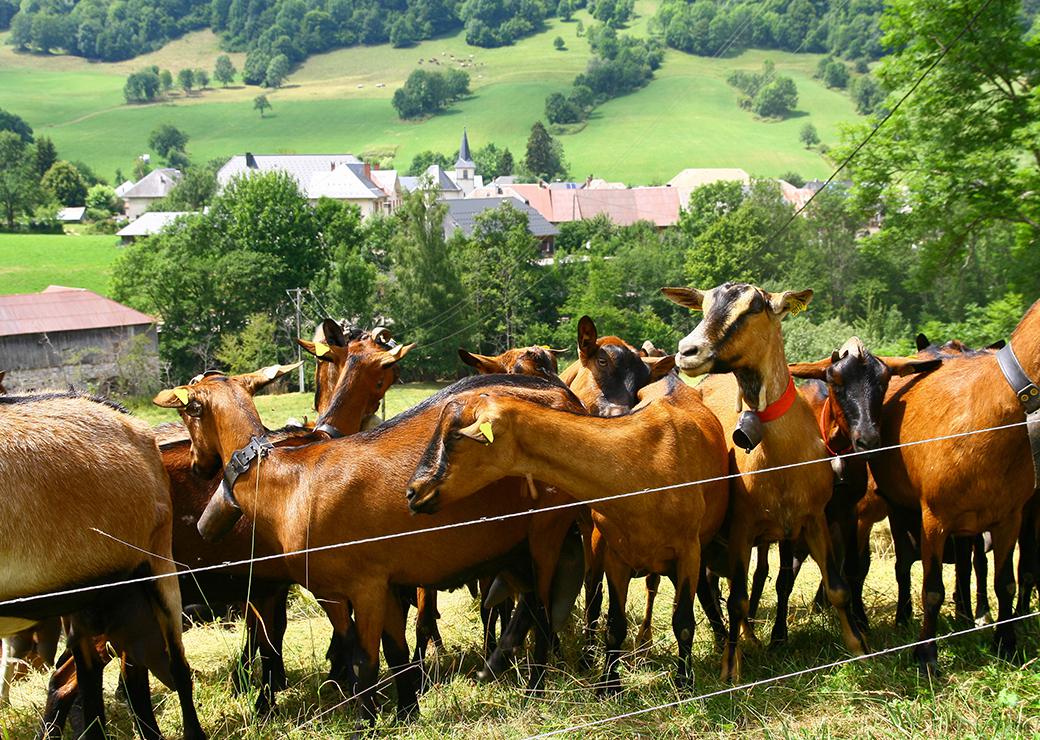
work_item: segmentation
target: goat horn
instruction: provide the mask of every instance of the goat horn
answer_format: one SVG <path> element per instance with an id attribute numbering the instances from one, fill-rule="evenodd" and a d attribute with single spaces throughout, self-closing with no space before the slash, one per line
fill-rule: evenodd
<path id="1" fill-rule="evenodd" d="M 378 342 L 384 342 L 389 341 L 392 337 L 392 335 L 388 328 L 380 326 L 372 329 L 370 333 L 373 339 Z"/>
<path id="2" fill-rule="evenodd" d="M 532 500 L 537 501 L 539 497 L 538 491 L 532 476 L 529 472 L 526 476 L 526 480 L 528 485 L 529 492 L 531 496 Z"/>

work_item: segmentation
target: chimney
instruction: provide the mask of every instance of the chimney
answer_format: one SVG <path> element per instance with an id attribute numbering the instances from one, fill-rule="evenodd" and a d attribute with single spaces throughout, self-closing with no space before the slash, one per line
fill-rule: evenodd
<path id="1" fill-rule="evenodd" d="M 250 169 L 258 169 L 257 163 L 253 154 L 249 152 L 246 152 L 245 157 L 246 163 L 246 167 Z"/>
<path id="2" fill-rule="evenodd" d="M 369 163 L 365 161 L 363 169 L 364 175 L 367 179 L 371 179 L 371 168 Z"/>

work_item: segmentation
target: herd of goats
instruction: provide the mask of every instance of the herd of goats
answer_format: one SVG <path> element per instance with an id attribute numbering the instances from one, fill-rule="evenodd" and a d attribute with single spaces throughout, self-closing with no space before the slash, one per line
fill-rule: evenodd
<path id="1" fill-rule="evenodd" d="M 788 600 L 801 562 L 810 554 L 823 574 L 817 599 L 834 607 L 847 650 L 865 654 L 869 624 L 862 597 L 872 526 L 888 516 L 895 546 L 899 623 L 911 618 L 910 566 L 923 561 L 921 641 L 914 650 L 922 672 L 937 672 L 936 622 L 945 598 L 942 563 L 956 562 L 955 612 L 970 621 L 987 613 L 987 550 L 992 552 L 998 613 L 993 645 L 1001 656 L 1016 653 L 1015 612 L 1027 612 L 1038 566 L 1040 415 L 1040 300 L 1029 309 L 1007 342 L 974 351 L 955 341 L 936 347 L 920 336 L 915 357 L 876 357 L 855 337 L 822 361 L 787 364 L 780 321 L 806 308 L 813 291 L 769 292 L 753 285 L 728 283 L 710 290 L 664 288 L 666 297 L 704 316 L 673 355 L 599 334 L 589 316 L 578 322 L 578 360 L 559 374 L 555 350 L 528 346 L 495 357 L 459 352 L 478 371 L 383 424 L 372 420 L 412 345 L 397 344 L 386 330 L 347 330 L 327 319 L 304 348 L 317 358 L 314 425 L 267 430 L 253 404 L 253 393 L 297 367 L 277 365 L 236 377 L 210 371 L 156 396 L 153 403 L 178 411 L 182 422 L 151 428 L 107 400 L 70 393 L 0 397 L 0 633 L 4 635 L 3 700 L 19 665 L 53 662 L 61 634 L 66 641 L 49 683 L 40 734 L 59 738 L 67 721 L 87 737 L 104 737 L 103 667 L 118 656 L 122 692 L 143 738 L 161 737 L 150 699 L 149 672 L 178 694 L 185 738 L 203 738 L 181 637 L 184 625 L 238 608 L 248 637 L 241 660 L 247 667 L 258 653 L 262 680 L 256 711 L 268 712 L 287 681 L 281 655 L 291 586 L 309 589 L 331 621 L 330 678 L 355 698 L 362 722 L 375 722 L 380 644 L 395 683 L 399 719 L 417 713 L 427 647 L 438 642 L 436 591 L 471 584 L 484 622 L 484 680 L 505 672 L 532 638 L 528 689 L 539 692 L 556 638 L 584 587 L 586 640 L 596 633 L 607 576 L 605 656 L 598 692 L 618 692 L 627 629 L 626 598 L 631 578 L 646 577 L 647 610 L 636 644 L 649 640 L 651 610 L 661 575 L 674 583 L 673 630 L 678 646 L 677 685 L 691 686 L 695 596 L 714 634 L 725 680 L 739 681 L 742 637 L 755 640 L 751 622 L 766 578 L 768 544 L 780 543 L 774 643 L 786 640 Z M 414 655 L 408 649 L 405 623 L 412 604 L 417 609 Z M 709 376 L 694 388 L 677 374 Z M 1019 544 L 1017 605 L 1012 554 Z M 975 609 L 970 602 L 972 567 L 978 579 Z M 753 548 L 758 560 L 749 594 L 748 576 Z"/>

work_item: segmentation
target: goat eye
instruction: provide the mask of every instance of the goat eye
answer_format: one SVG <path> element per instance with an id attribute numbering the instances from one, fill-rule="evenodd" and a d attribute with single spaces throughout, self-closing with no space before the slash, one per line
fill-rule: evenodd
<path id="1" fill-rule="evenodd" d="M 200 417 L 202 412 L 202 407 L 200 403 L 196 400 L 192 400 L 185 408 L 185 412 L 188 416 L 195 417 Z"/>
<path id="2" fill-rule="evenodd" d="M 598 356 L 597 361 L 598 365 L 602 367 L 606 367 L 607 365 L 607 361 L 606 357 L 602 356 Z"/>

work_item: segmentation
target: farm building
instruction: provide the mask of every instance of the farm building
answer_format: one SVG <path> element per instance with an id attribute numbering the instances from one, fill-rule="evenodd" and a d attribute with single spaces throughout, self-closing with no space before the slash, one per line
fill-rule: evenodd
<path id="1" fill-rule="evenodd" d="M 600 180 L 591 180 L 583 186 L 573 183 L 530 183 L 488 186 L 474 191 L 472 198 L 500 195 L 517 197 L 535 210 L 546 220 L 555 224 L 592 218 L 602 214 L 617 225 L 626 226 L 641 221 L 649 221 L 661 229 L 678 223 L 680 208 L 678 191 L 670 187 L 645 187 L 627 188 Z"/>
<path id="2" fill-rule="evenodd" d="M 133 221 L 146 212 L 153 202 L 167 196 L 181 179 L 182 174 L 179 170 L 171 168 L 163 168 L 154 170 L 137 182 L 120 196 L 124 201 L 126 214 L 129 220 Z"/>
<path id="3" fill-rule="evenodd" d="M 179 218 L 185 216 L 198 215 L 198 212 L 184 211 L 152 211 L 143 214 L 138 218 L 119 230 L 116 235 L 120 237 L 123 244 L 130 244 L 138 239 L 157 234 Z"/>
<path id="4" fill-rule="evenodd" d="M 14 392 L 38 389 L 96 388 L 106 393 L 116 379 L 129 371 L 158 380 L 158 344 L 154 318 L 87 290 L 53 285 L 39 293 L 0 295 L 0 369 L 7 371 L 5 387 Z"/>
<path id="5" fill-rule="evenodd" d="M 379 170 L 349 154 L 323 155 L 257 155 L 247 153 L 232 157 L 217 173 L 218 187 L 224 189 L 234 178 L 260 172 L 281 171 L 291 176 L 297 183 L 302 194 L 314 205 L 320 198 L 325 197 L 357 205 L 365 218 L 376 213 L 391 213 L 401 204 L 402 186 L 396 170 Z"/>

